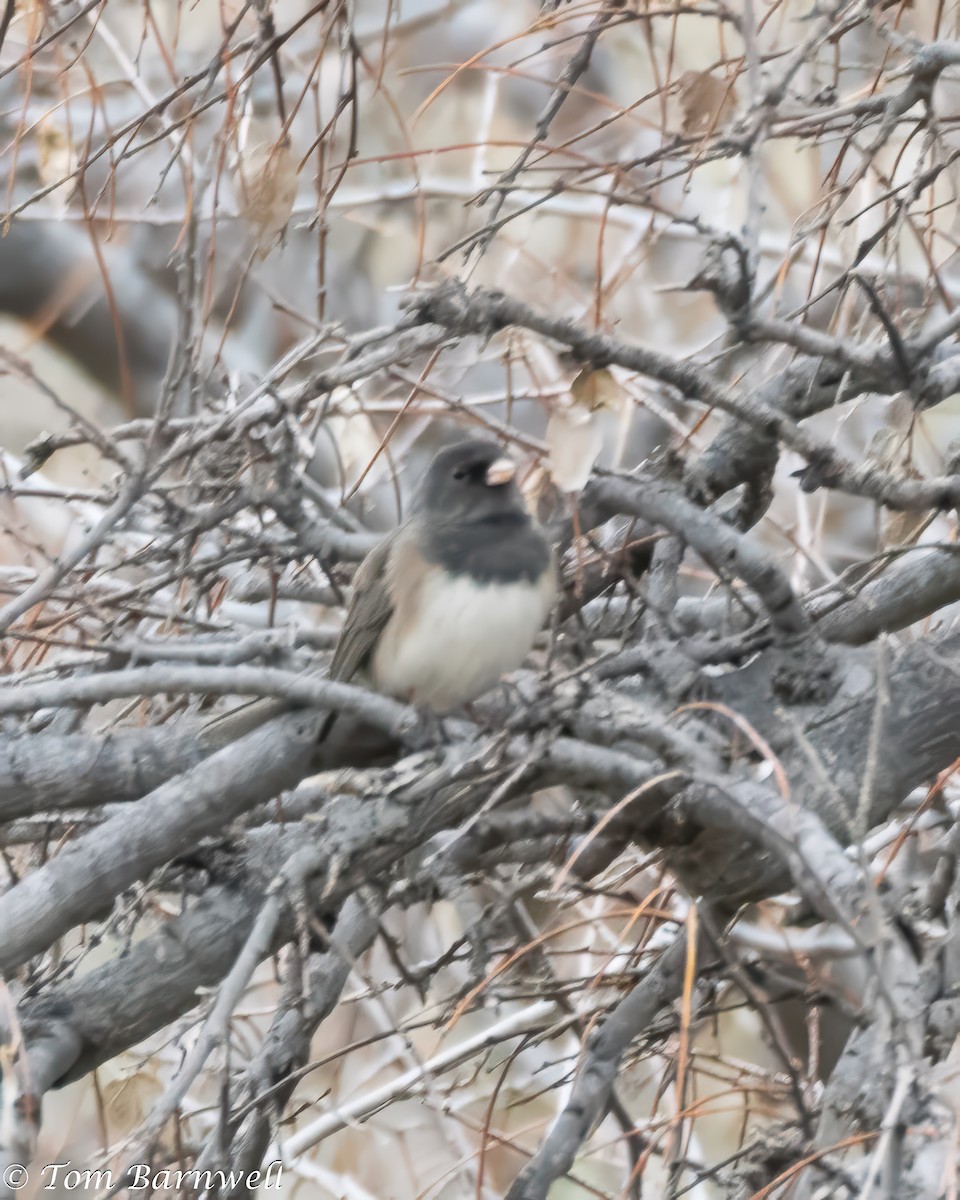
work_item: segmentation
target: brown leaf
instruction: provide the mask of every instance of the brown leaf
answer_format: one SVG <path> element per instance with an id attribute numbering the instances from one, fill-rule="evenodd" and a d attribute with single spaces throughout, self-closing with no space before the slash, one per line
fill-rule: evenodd
<path id="1" fill-rule="evenodd" d="M 683 115 L 682 132 L 688 135 L 704 132 L 712 132 L 728 124 L 735 111 L 738 99 L 735 84 L 716 77 L 709 72 L 687 71 L 680 79 L 680 102 Z"/>
<path id="2" fill-rule="evenodd" d="M 929 525 L 930 515 L 929 511 L 900 511 L 884 508 L 880 511 L 880 539 L 882 548 L 901 547 L 915 544 Z M 896 472 L 897 477 L 919 480 L 924 477 L 909 461 L 903 460 L 901 455 L 901 462 Z"/>
<path id="3" fill-rule="evenodd" d="M 573 381 L 570 391 L 574 404 L 585 408 L 590 412 L 595 412 L 602 408 L 619 409 L 622 402 L 622 390 L 614 377 L 608 369 L 591 370 L 585 367 Z"/>
<path id="4" fill-rule="evenodd" d="M 49 117 L 44 117 L 39 122 L 36 131 L 37 161 L 39 178 L 44 186 L 59 184 L 49 196 L 49 201 L 53 207 L 65 209 L 74 187 L 73 181 L 68 182 L 77 165 L 76 151 L 68 138 L 66 131 Z"/>
<path id="5" fill-rule="evenodd" d="M 277 140 L 249 140 L 236 156 L 235 175 L 240 209 L 246 219 L 253 227 L 262 250 L 266 249 L 285 228 L 292 212 L 297 192 L 297 178 L 296 161 L 288 139 L 284 137 Z"/>
<path id="6" fill-rule="evenodd" d="M 125 1061 L 115 1061 L 104 1075 L 100 1088 L 105 1108 L 113 1129 L 124 1134 L 137 1127 L 146 1117 L 163 1092 L 163 1086 L 155 1069 L 148 1065 L 141 1066 Z"/>
<path id="7" fill-rule="evenodd" d="M 569 402 L 556 404 L 551 414 L 546 431 L 546 439 L 549 449 L 548 467 L 552 481 L 563 492 L 578 492 L 584 487 L 603 446 L 602 411 L 621 407 L 622 394 L 618 383 L 609 371 L 584 368 L 571 385 Z"/>

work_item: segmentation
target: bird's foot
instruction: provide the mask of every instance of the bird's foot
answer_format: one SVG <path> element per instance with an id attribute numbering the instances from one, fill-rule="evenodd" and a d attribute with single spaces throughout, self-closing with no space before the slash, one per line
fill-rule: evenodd
<path id="1" fill-rule="evenodd" d="M 422 704 L 415 704 L 415 719 L 411 722 L 413 737 L 409 739 L 414 749 L 426 749 L 439 745 L 447 744 L 450 740 L 445 729 L 442 718 L 430 707 Z"/>

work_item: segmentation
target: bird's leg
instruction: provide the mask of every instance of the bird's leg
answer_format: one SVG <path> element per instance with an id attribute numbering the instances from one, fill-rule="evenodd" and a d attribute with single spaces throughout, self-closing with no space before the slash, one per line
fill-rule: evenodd
<path id="1" fill-rule="evenodd" d="M 412 688 L 407 695 L 408 702 L 415 708 L 418 723 L 422 736 L 422 741 L 424 746 L 446 743 L 448 740 L 442 719 L 430 706 L 418 701 Z"/>
<path id="2" fill-rule="evenodd" d="M 443 744 L 449 742 L 442 717 L 429 706 L 418 706 L 418 712 L 431 741 Z"/>

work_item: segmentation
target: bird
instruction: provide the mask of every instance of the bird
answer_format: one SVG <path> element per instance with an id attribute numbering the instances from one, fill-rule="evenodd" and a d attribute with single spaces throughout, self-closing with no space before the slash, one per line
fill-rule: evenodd
<path id="1" fill-rule="evenodd" d="M 405 519 L 367 554 L 356 571 L 346 618 L 335 646 L 327 677 L 340 682 L 357 682 L 441 716 L 471 703 L 523 663 L 552 608 L 557 592 L 556 562 L 546 536 L 531 516 L 516 483 L 516 464 L 491 441 L 471 438 L 439 450 L 428 465 Z M 252 700 L 205 724 L 201 740 L 212 747 L 222 746 L 289 708 L 283 700 Z M 330 733 L 337 714 L 331 712 L 317 739 L 322 743 Z"/>
<path id="2" fill-rule="evenodd" d="M 365 682 L 375 690 L 443 715 L 474 701 L 523 662 L 552 609 L 557 590 L 556 564 L 544 532 L 534 523 L 516 483 L 516 464 L 493 442 L 473 438 L 440 449 L 429 464 L 404 521 L 366 556 L 356 573 L 351 601 L 328 671 L 333 680 Z"/>

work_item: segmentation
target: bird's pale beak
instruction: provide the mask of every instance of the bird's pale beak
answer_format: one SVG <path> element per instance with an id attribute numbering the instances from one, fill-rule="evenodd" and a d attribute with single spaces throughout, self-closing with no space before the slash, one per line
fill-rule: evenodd
<path id="1" fill-rule="evenodd" d="M 512 481 L 516 473 L 516 465 L 510 458 L 502 457 L 490 464 L 486 471 L 485 480 L 487 485 L 493 487 L 505 485 Z"/>

